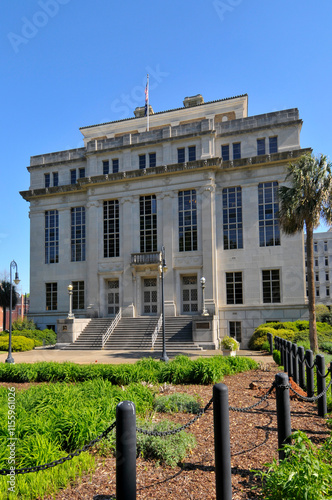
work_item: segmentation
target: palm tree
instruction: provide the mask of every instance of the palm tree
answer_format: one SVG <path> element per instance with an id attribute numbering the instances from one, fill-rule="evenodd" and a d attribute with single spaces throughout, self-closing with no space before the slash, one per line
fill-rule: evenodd
<path id="1" fill-rule="evenodd" d="M 332 224 L 332 184 L 331 163 L 327 161 L 327 157 L 322 155 L 317 159 L 313 154 L 307 153 L 299 158 L 298 162 L 289 164 L 286 180 L 290 180 L 290 187 L 285 186 L 279 187 L 279 195 L 280 205 L 279 214 L 280 226 L 285 234 L 291 235 L 301 231 L 305 228 L 307 237 L 307 263 L 308 285 L 309 327 L 310 348 L 314 352 L 318 352 L 318 345 L 316 325 L 315 303 L 313 231 L 318 227 L 321 219 L 328 224 Z"/>
<path id="2" fill-rule="evenodd" d="M 0 305 L 3 309 L 3 331 L 7 330 L 6 329 L 6 314 L 7 308 L 11 307 L 10 306 L 10 291 L 11 287 L 10 282 L 3 280 L 0 284 Z M 15 288 L 15 285 L 12 285 L 12 307 L 15 308 L 17 303 L 17 296 Z"/>

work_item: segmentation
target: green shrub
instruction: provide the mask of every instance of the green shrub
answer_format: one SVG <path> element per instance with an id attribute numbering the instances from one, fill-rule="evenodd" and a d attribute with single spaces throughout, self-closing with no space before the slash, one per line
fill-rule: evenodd
<path id="1" fill-rule="evenodd" d="M 269 467 L 267 472 L 257 471 L 257 475 L 261 476 L 262 482 L 263 498 L 266 500 L 319 500 L 332 498 L 332 467 L 331 463 L 332 453 L 332 443 L 330 438 L 321 449 L 315 446 L 303 432 L 297 431 L 292 436 L 293 444 L 289 445 L 285 445 L 285 459 L 278 463 L 275 459 L 271 464 L 265 464 Z"/>
<path id="2" fill-rule="evenodd" d="M 264 351 L 270 352 L 270 344 L 268 340 L 266 341 L 262 344 L 261 350 Z"/>
<path id="3" fill-rule="evenodd" d="M 196 443 L 195 437 L 191 434 L 184 431 L 181 431 L 177 433 L 163 437 L 147 435 L 141 433 L 137 433 L 137 454 L 145 459 L 153 459 L 170 466 L 174 467 L 185 458 L 188 453 L 193 449 Z M 179 427 L 179 426 L 165 420 L 156 424 L 146 423 L 139 423 L 138 427 L 151 431 L 164 432 Z"/>
<path id="4" fill-rule="evenodd" d="M 192 413 L 197 414 L 200 410 L 200 404 L 195 397 L 187 394 L 179 393 L 174 393 L 174 394 L 162 396 L 157 397 L 154 404 L 154 408 L 157 412 L 172 413 L 182 412 L 185 413 Z"/>
<path id="5" fill-rule="evenodd" d="M 39 330 L 36 329 L 32 330 L 26 329 L 22 329 L 24 330 L 19 330 L 13 331 L 13 335 L 22 335 L 28 338 L 34 339 L 38 341 L 40 343 L 37 345 L 54 345 L 56 342 L 56 333 L 52 330 L 51 329 Z"/>
<path id="6" fill-rule="evenodd" d="M 281 366 L 281 355 L 279 350 L 273 350 L 273 358 L 275 362 L 278 366 Z"/>
<path id="7" fill-rule="evenodd" d="M 323 342 L 320 344 L 320 348 L 321 350 L 330 354 L 332 354 L 332 342 Z"/>
<path id="8" fill-rule="evenodd" d="M 22 321 L 22 319 L 18 319 L 12 323 L 12 329 L 15 330 L 34 330 L 36 329 L 36 325 L 32 319 L 29 320 L 27 317 L 24 317 Z"/>
<path id="9" fill-rule="evenodd" d="M 12 341 L 11 343 L 13 352 L 19 352 L 32 350 L 35 346 L 35 342 L 33 339 L 29 339 L 23 336 L 12 336 Z M 0 337 L 0 351 L 8 351 L 9 345 L 9 336 L 8 335 Z"/>

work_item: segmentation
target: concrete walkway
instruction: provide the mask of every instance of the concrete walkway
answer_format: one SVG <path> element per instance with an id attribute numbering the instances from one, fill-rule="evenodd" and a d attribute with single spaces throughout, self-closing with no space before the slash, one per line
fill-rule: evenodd
<path id="1" fill-rule="evenodd" d="M 15 363 L 31 363 L 45 361 L 51 361 L 62 362 L 69 361 L 81 364 L 99 363 L 106 364 L 134 363 L 138 360 L 144 357 L 152 357 L 159 360 L 162 353 L 159 351 L 118 351 L 98 350 L 94 351 L 76 350 L 70 351 L 51 348 L 38 348 L 31 351 L 12 353 Z M 263 353 L 247 350 L 240 350 L 236 355 L 249 357 L 260 363 L 266 364 L 273 363 L 273 357 Z M 203 351 L 189 351 L 186 353 L 191 359 L 195 359 L 199 357 L 208 357 L 222 354 L 222 352 L 217 350 L 207 350 Z M 4 362 L 9 354 L 3 351 L 0 355 L 0 363 Z M 179 353 L 166 352 L 170 359 L 174 358 Z"/>

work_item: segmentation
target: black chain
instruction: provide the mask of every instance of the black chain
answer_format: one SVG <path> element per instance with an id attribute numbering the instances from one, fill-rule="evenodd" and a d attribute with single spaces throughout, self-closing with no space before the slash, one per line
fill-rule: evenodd
<path id="1" fill-rule="evenodd" d="M 275 382 L 273 382 L 270 388 L 264 396 L 257 402 L 250 406 L 242 408 L 238 408 L 230 406 L 229 407 L 230 410 L 232 411 L 241 412 L 245 412 L 250 410 L 261 404 L 264 400 L 265 401 L 272 392 L 276 385 Z"/>
<path id="2" fill-rule="evenodd" d="M 316 401 L 322 397 L 328 390 L 331 387 L 332 383 L 332 378 L 325 390 L 320 393 L 319 395 L 311 397 L 306 397 L 300 394 L 293 389 L 290 385 L 288 386 L 284 386 L 284 388 L 288 388 L 297 395 L 297 396 L 305 401 L 312 402 Z"/>
<path id="3" fill-rule="evenodd" d="M 65 457 L 53 461 L 49 463 L 32 467 L 23 468 L 15 469 L 15 475 L 28 473 L 33 472 L 37 472 L 41 470 L 45 470 L 49 468 L 54 467 L 67 461 L 72 459 L 76 456 L 79 456 L 82 452 L 86 451 L 98 442 L 105 437 L 115 428 L 116 422 L 114 422 L 96 438 L 91 441 L 86 445 L 81 448 L 76 450 Z M 13 472 L 8 469 L 0 469 L 0 475 L 7 475 Z"/>
<path id="4" fill-rule="evenodd" d="M 212 397 L 205 407 L 199 411 L 199 413 L 192 419 L 182 426 L 178 428 L 172 430 L 166 431 L 151 431 L 140 428 L 136 428 L 137 432 L 144 434 L 144 435 L 159 436 L 159 437 L 173 435 L 178 433 L 183 430 L 184 430 L 189 427 L 194 423 L 208 410 L 211 405 L 213 401 L 213 397 Z"/>
<path id="5" fill-rule="evenodd" d="M 321 378 L 326 378 L 329 374 L 331 370 L 330 369 L 330 368 L 327 369 L 327 373 L 324 375 L 320 372 L 318 368 L 317 369 L 317 375 L 318 373 Z"/>
<path id="6" fill-rule="evenodd" d="M 308 361 L 307 363 L 307 359 L 305 359 L 305 363 L 308 368 L 309 370 L 310 368 L 310 370 L 314 368 L 315 364 L 315 360 L 312 365 L 313 366 L 309 366 Z"/>

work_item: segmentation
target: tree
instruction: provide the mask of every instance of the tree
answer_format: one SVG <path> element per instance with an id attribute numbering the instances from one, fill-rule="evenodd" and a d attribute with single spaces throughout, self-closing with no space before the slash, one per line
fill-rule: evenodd
<path id="1" fill-rule="evenodd" d="M 11 287 L 10 282 L 3 280 L 0 284 L 0 305 L 3 309 L 3 331 L 7 330 L 6 329 L 6 314 L 7 308 L 11 307 L 10 306 L 10 291 Z M 17 303 L 17 296 L 15 286 L 16 285 L 12 285 L 12 308 L 14 309 Z"/>
<path id="2" fill-rule="evenodd" d="M 310 347 L 313 352 L 318 352 L 318 345 L 316 325 L 315 300 L 313 230 L 319 225 L 321 219 L 331 226 L 332 220 L 332 207 L 331 203 L 332 189 L 331 163 L 327 161 L 327 157 L 323 155 L 318 158 L 308 153 L 300 157 L 298 161 L 289 165 L 286 181 L 290 180 L 290 187 L 285 186 L 279 187 L 279 197 L 280 205 L 279 214 L 280 226 L 285 234 L 291 235 L 301 231 L 305 228 L 307 237 L 306 245 L 307 253 L 308 295 L 309 317 L 309 331 Z"/>

